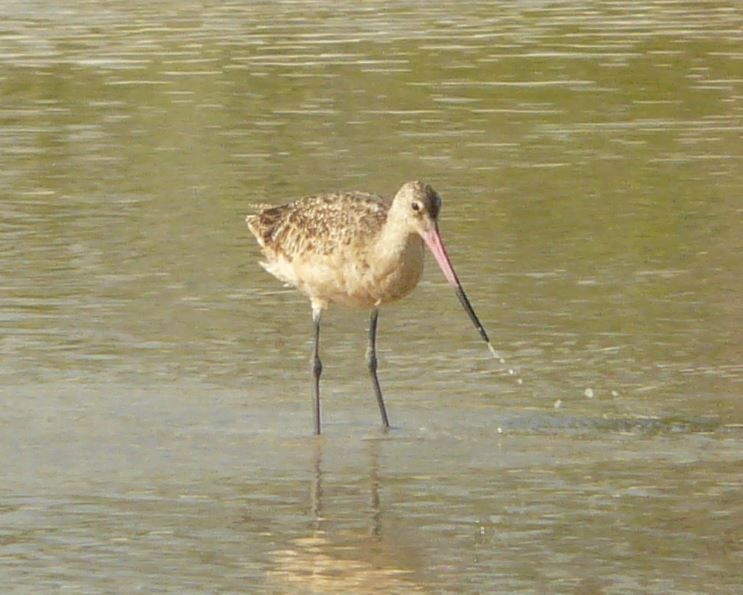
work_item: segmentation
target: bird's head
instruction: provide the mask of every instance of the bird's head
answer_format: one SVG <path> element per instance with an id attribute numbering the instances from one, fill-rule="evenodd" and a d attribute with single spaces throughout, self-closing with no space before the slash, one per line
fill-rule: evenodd
<path id="1" fill-rule="evenodd" d="M 404 184 L 397 193 L 393 201 L 393 207 L 395 214 L 410 230 L 415 232 L 425 239 L 427 234 L 437 228 L 438 218 L 441 207 L 442 201 L 439 195 L 431 186 L 419 181 L 411 181 Z"/>

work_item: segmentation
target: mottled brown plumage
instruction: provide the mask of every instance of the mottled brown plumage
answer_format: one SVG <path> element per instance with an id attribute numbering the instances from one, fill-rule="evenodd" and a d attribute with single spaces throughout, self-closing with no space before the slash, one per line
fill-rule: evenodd
<path id="1" fill-rule="evenodd" d="M 353 307 L 371 308 L 400 299 L 412 291 L 422 275 L 424 250 L 421 232 L 426 222 L 435 222 L 441 200 L 432 188 L 420 182 L 409 182 L 403 186 L 392 202 L 376 195 L 359 192 L 331 193 L 306 197 L 285 205 L 265 209 L 246 219 L 249 228 L 259 242 L 266 260 L 261 263 L 266 270 L 289 285 L 297 288 L 309 297 L 315 310 L 322 310 L 332 303 Z M 421 205 L 419 211 L 412 211 L 409 206 L 414 202 Z"/>
<path id="2" fill-rule="evenodd" d="M 342 245 L 346 246 L 363 244 L 380 231 L 386 220 L 390 202 L 379 196 L 360 192 L 330 193 L 306 197 L 285 205 L 265 209 L 247 219 L 248 226 L 264 249 L 290 257 L 306 251 L 327 255 Z"/>

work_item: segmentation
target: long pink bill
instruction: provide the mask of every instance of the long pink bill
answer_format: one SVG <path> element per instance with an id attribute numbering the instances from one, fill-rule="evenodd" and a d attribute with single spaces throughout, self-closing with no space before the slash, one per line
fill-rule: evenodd
<path id="1" fill-rule="evenodd" d="M 483 340 L 485 340 L 492 355 L 502 362 L 502 357 L 494 350 L 487 333 L 477 316 L 454 270 L 448 255 L 441 239 L 438 228 L 435 224 L 423 237 L 427 245 L 436 259 L 447 280 L 455 289 L 458 298 Z"/>

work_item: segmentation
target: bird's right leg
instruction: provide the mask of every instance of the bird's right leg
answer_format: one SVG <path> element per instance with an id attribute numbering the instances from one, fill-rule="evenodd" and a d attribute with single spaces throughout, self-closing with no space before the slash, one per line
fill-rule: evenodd
<path id="1" fill-rule="evenodd" d="M 320 409 L 320 378 L 322 371 L 322 363 L 319 356 L 320 322 L 322 308 L 313 303 L 312 308 L 315 334 L 314 339 L 314 344 L 311 362 L 312 370 L 314 381 L 314 398 L 313 409 L 314 433 L 318 436 L 321 432 Z"/>

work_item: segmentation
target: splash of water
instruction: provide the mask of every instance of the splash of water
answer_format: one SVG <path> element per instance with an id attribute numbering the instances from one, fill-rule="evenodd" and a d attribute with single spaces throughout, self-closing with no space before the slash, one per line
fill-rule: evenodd
<path id="1" fill-rule="evenodd" d="M 489 340 L 487 342 L 488 348 L 493 357 L 498 361 L 500 365 L 504 367 L 508 365 L 504 357 L 497 352 L 494 348 Z M 510 376 L 516 376 L 516 381 L 519 385 L 523 384 L 523 380 L 520 375 L 518 377 L 515 368 L 509 367 L 507 371 Z"/>

